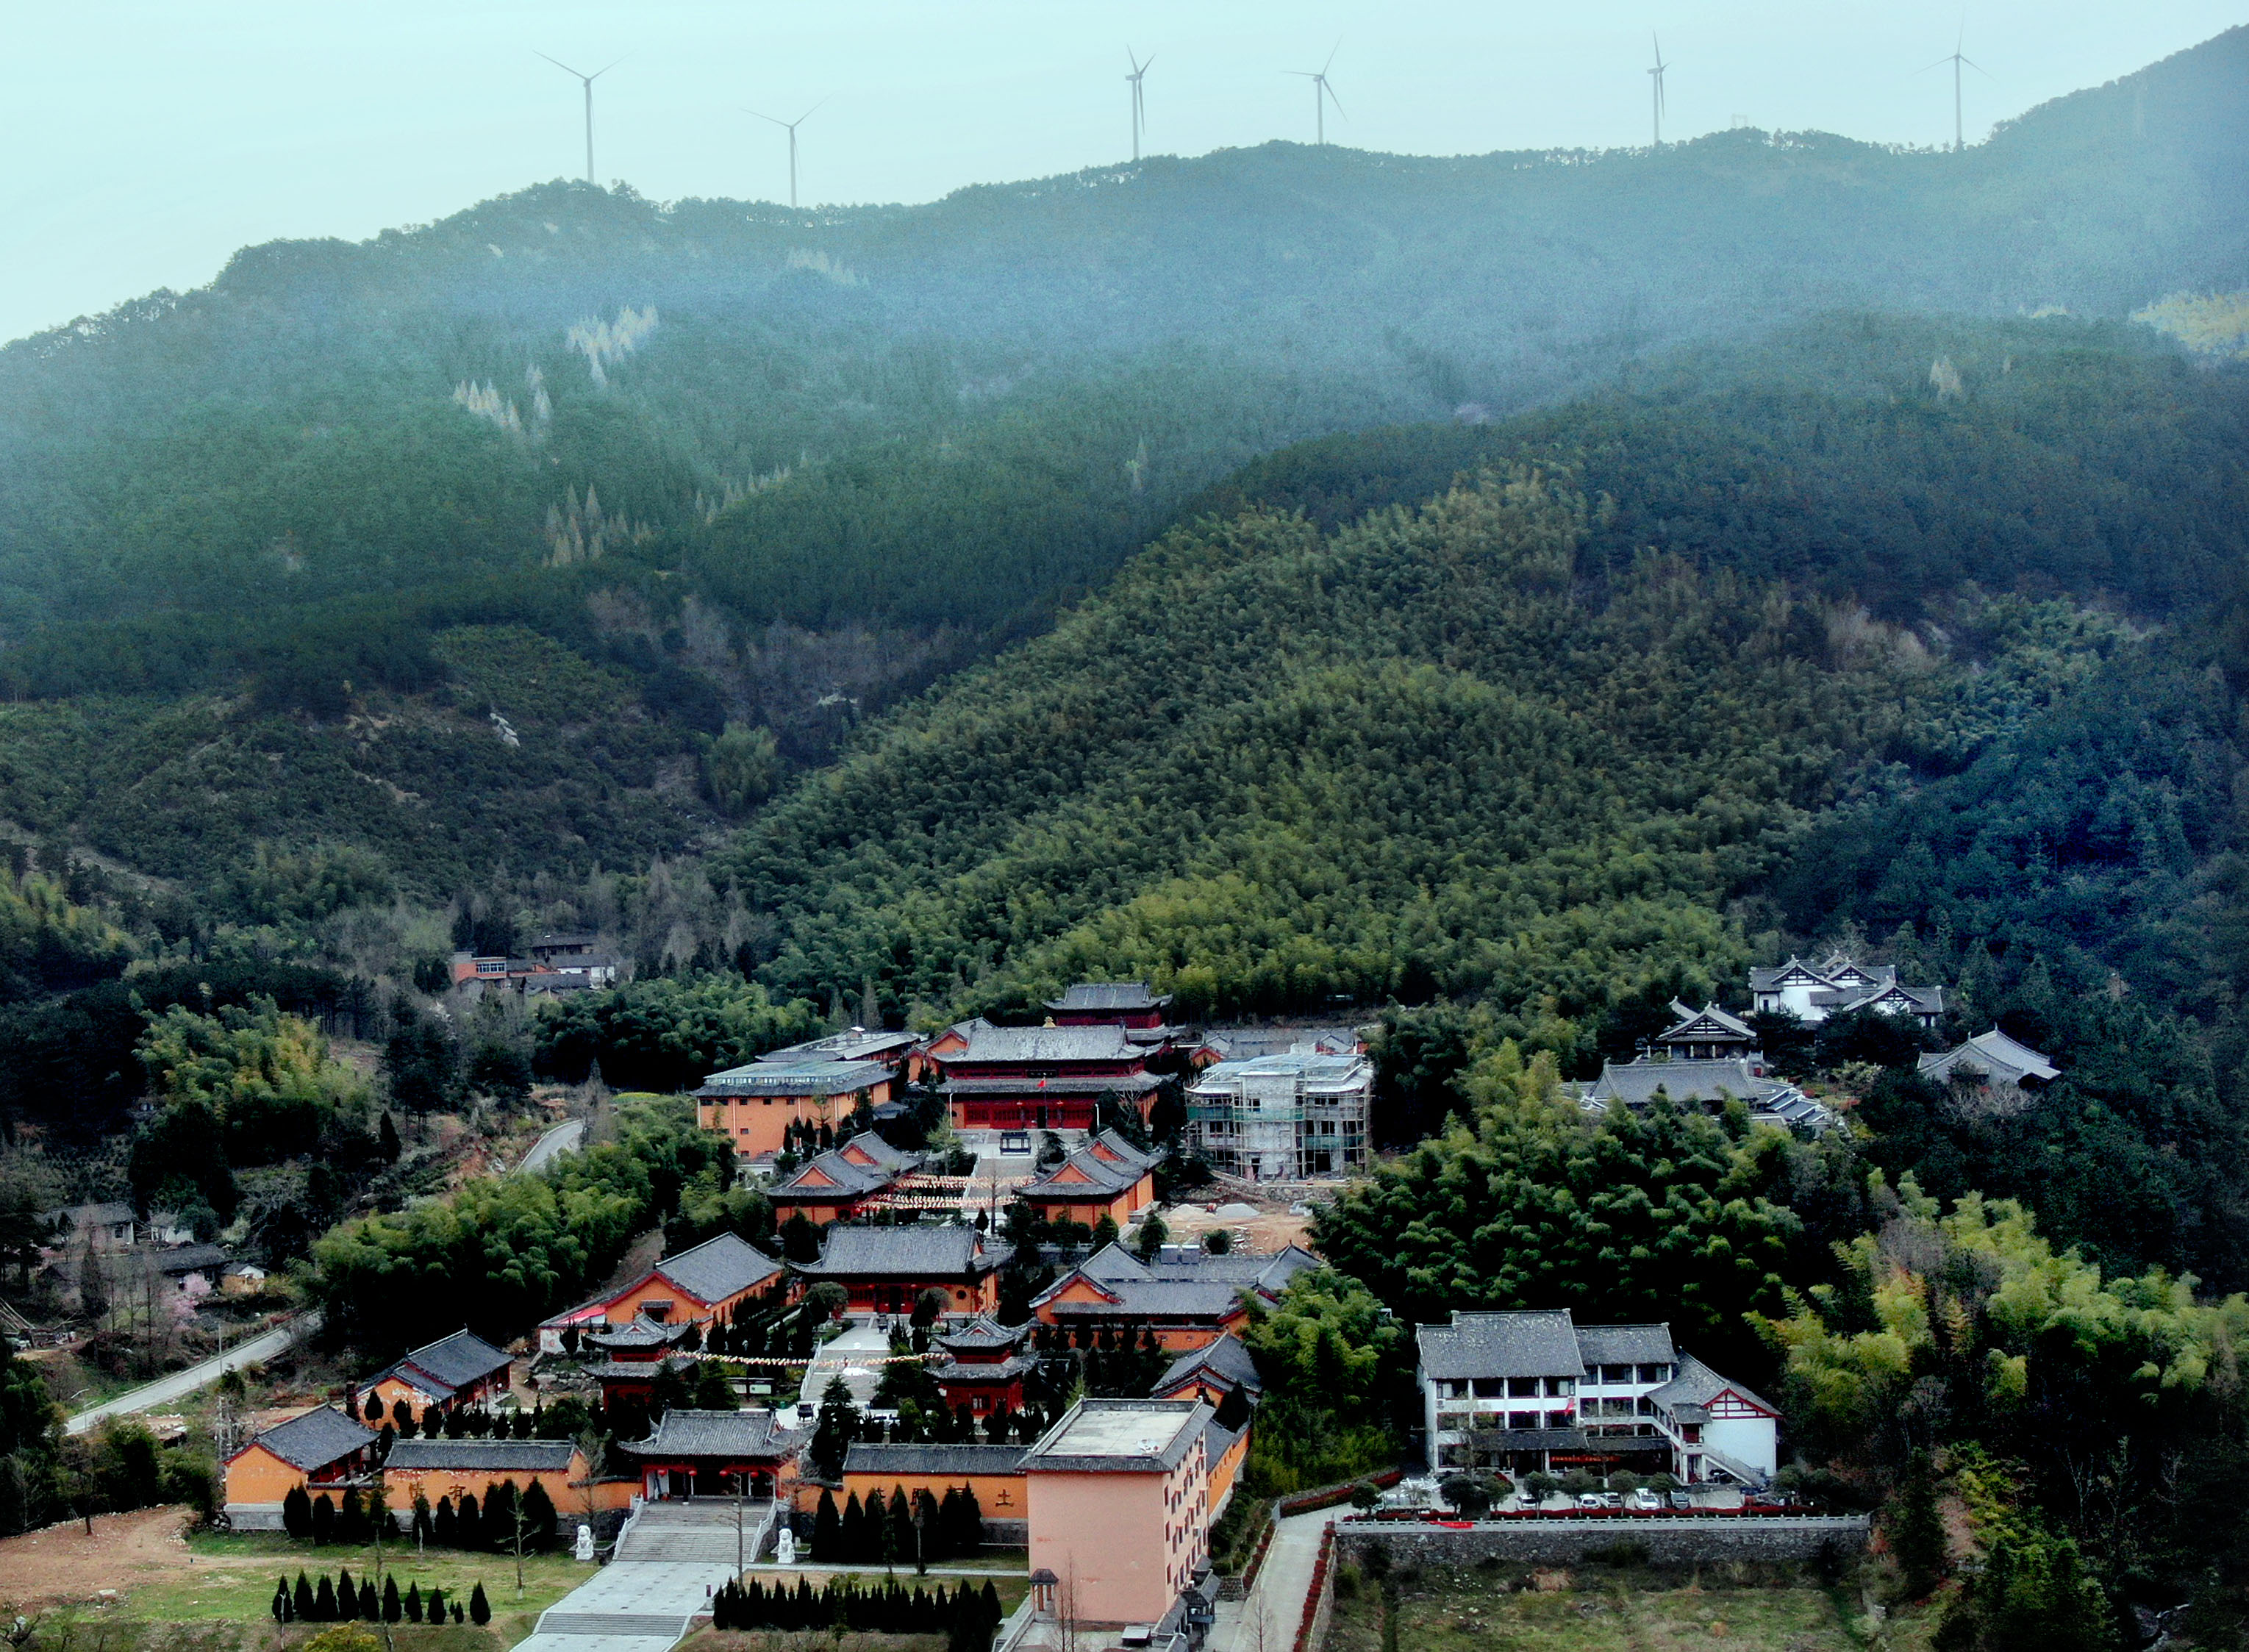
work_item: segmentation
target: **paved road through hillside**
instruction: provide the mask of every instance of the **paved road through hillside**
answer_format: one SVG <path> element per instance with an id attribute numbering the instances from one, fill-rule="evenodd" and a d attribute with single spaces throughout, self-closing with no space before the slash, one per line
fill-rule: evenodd
<path id="1" fill-rule="evenodd" d="M 193 1366 L 166 1376 L 73 1415 L 66 1421 L 66 1432 L 74 1435 L 86 1433 L 107 1418 L 144 1412 L 176 1401 L 217 1380 L 224 1372 L 270 1359 L 318 1327 L 320 1319 L 317 1311 L 304 1312 Z"/>

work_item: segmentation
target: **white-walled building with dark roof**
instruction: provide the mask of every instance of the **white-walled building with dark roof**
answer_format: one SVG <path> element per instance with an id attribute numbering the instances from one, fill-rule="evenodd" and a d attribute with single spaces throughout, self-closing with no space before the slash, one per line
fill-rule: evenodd
<path id="1" fill-rule="evenodd" d="M 1577 1326 L 1568 1310 L 1455 1312 L 1449 1325 L 1417 1326 L 1418 1382 L 1422 1396 L 1427 1458 L 1431 1473 L 1469 1467 L 1508 1472 L 1632 1470 L 1640 1473 L 1668 1472 L 1685 1483 L 1716 1478 L 1762 1486 L 1777 1458 L 1777 1408 L 1677 1349 L 1666 1324 Z"/>
<path id="2" fill-rule="evenodd" d="M 1940 986 L 1911 987 L 1900 983 L 1894 966 L 1867 966 L 1838 953 L 1818 965 L 1792 956 L 1782 967 L 1753 969 L 1749 973 L 1753 1013 L 1787 1015 L 1808 1024 L 1865 1009 L 1911 1017 L 1925 1029 L 1935 1029 L 1944 1012 L 1944 988 Z"/>

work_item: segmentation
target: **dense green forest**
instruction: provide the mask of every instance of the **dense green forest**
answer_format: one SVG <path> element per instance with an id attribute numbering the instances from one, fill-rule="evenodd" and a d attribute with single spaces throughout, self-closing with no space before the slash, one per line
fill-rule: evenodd
<path id="1" fill-rule="evenodd" d="M 0 349 L 0 815 L 20 841 L 66 838 L 176 891 L 210 923 L 267 924 L 229 870 L 260 848 L 285 869 L 347 848 L 363 886 L 440 900 L 499 875 L 579 880 L 702 845 L 884 706 L 1011 639 L 1035 633 L 1244 462 L 1302 437 L 1436 416 L 1475 423 L 1602 387 L 1660 390 L 1680 348 L 1847 308 L 1995 315 L 2058 310 L 2111 316 L 2237 276 L 2249 243 L 2238 86 L 2249 35 L 2239 30 L 2121 81 L 2037 108 L 1966 154 L 1890 151 L 1821 134 L 1731 132 L 1658 151 L 1418 159 L 1283 145 L 959 193 L 928 208 L 805 211 L 550 184 L 362 244 L 292 242 L 245 250 L 209 288 L 148 299 Z M 322 865 L 285 903 L 316 905 L 336 883 Z"/>

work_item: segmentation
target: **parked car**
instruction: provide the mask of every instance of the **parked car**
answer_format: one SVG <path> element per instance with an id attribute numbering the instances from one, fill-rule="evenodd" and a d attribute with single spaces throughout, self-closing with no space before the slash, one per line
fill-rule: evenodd
<path id="1" fill-rule="evenodd" d="M 1625 1505 L 1625 1498 L 1623 1494 L 1613 1491 L 1599 1493 L 1600 1506 L 1611 1510 L 1622 1510 Z"/>
<path id="2" fill-rule="evenodd" d="M 1675 1510 L 1692 1510 L 1695 1505 L 1693 1495 L 1682 1488 L 1672 1491 L 1668 1495 L 1670 1506 Z"/>
<path id="3" fill-rule="evenodd" d="M 1604 1498 L 1604 1494 L 1592 1492 L 1579 1494 L 1577 1499 L 1577 1506 L 1583 1510 L 1599 1510 L 1606 1506 Z"/>
<path id="4" fill-rule="evenodd" d="M 1651 1488 L 1640 1487 L 1632 1494 L 1631 1507 L 1636 1511 L 1660 1511 L 1666 1506 L 1663 1496 Z"/>
<path id="5" fill-rule="evenodd" d="M 1764 1508 L 1791 1509 L 1801 1507 L 1804 1500 L 1796 1493 L 1785 1490 L 1765 1490 L 1749 1493 L 1744 1498 L 1744 1506 Z"/>

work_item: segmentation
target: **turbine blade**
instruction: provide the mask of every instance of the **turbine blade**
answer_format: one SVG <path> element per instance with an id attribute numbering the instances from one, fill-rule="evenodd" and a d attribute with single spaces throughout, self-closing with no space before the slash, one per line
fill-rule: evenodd
<path id="1" fill-rule="evenodd" d="M 577 78 L 587 79 L 592 78 L 587 76 L 545 53 L 534 51 L 534 54 Z"/>
<path id="2" fill-rule="evenodd" d="M 1995 78 L 1976 63 L 1963 57 L 1959 60 L 1967 66 L 1977 70 L 1977 72 L 1985 74 L 1986 78 Z"/>
<path id="3" fill-rule="evenodd" d="M 832 94 L 827 94 L 817 101 L 794 122 L 788 123 L 792 128 L 806 120 L 828 101 L 832 100 Z"/>
<path id="4" fill-rule="evenodd" d="M 589 80 L 598 79 L 625 60 L 630 54 L 625 54 L 589 76 L 586 78 Z"/>
<path id="5" fill-rule="evenodd" d="M 1333 103 L 1338 114 L 1347 120 L 1348 117 L 1332 87 L 1323 76 L 1319 83 L 1328 100 Z"/>
<path id="6" fill-rule="evenodd" d="M 1323 69 L 1320 72 L 1324 75 L 1328 68 L 1331 66 L 1334 58 L 1339 51 L 1340 45 L 1340 35 L 1335 45 L 1332 49 L 1329 58 L 1324 65 Z"/>

